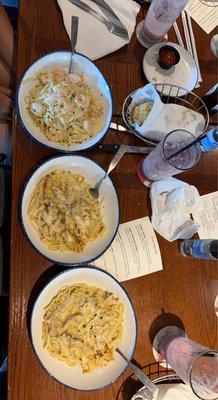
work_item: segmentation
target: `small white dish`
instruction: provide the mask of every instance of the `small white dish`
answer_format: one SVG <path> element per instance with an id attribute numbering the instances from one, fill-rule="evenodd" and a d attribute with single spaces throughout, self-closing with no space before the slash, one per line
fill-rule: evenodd
<path id="1" fill-rule="evenodd" d="M 156 90 L 166 95 L 169 95 L 169 86 L 164 88 L 163 89 L 163 84 L 167 84 L 179 86 L 185 89 L 183 94 L 182 90 L 179 91 L 180 96 L 186 95 L 188 89 L 189 92 L 194 89 L 198 80 L 198 71 L 196 63 L 192 56 L 182 47 L 174 43 L 168 42 L 155 44 L 155 45 L 148 49 L 145 54 L 143 60 L 143 70 L 146 77 L 149 82 L 156 85 Z M 180 60 L 178 64 L 167 70 L 164 69 L 159 66 L 158 61 L 159 51 L 161 47 L 166 46 L 164 45 L 168 45 L 173 47 L 179 52 L 180 56 Z M 178 91 L 176 90 L 170 90 L 170 97 L 177 97 Z M 160 87 L 159 88 L 158 83 L 161 83 Z"/>
<path id="2" fill-rule="evenodd" d="M 108 365 L 91 373 L 84 374 L 80 366 L 73 367 L 66 364 L 51 356 L 48 350 L 42 347 L 42 325 L 44 309 L 61 288 L 67 285 L 79 283 L 83 283 L 110 291 L 116 295 L 124 305 L 124 310 L 123 333 L 120 342 L 119 347 L 124 354 L 130 359 L 132 358 L 136 344 L 137 332 L 137 326 L 136 315 L 131 301 L 127 293 L 121 284 L 107 272 L 92 266 L 78 267 L 65 271 L 57 276 L 48 283 L 40 293 L 33 307 L 30 326 L 31 341 L 36 355 L 39 362 L 48 374 L 61 383 L 73 389 L 87 391 L 102 389 L 111 384 L 122 375 L 127 367 L 127 363 L 117 354 L 115 354 L 115 359 Z"/>
<path id="3" fill-rule="evenodd" d="M 91 262 L 99 257 L 105 252 L 112 242 L 116 234 L 119 223 L 119 203 L 116 191 L 110 178 L 108 177 L 103 181 L 100 187 L 100 195 L 99 200 L 102 199 L 101 206 L 101 211 L 104 222 L 106 226 L 106 231 L 103 236 L 87 244 L 85 248 L 81 253 L 71 252 L 65 252 L 50 250 L 40 239 L 38 234 L 31 223 L 27 213 L 29 206 L 31 195 L 36 185 L 42 177 L 56 169 L 68 169 L 76 173 L 83 175 L 88 182 L 93 186 L 105 172 L 97 163 L 83 156 L 72 155 L 64 156 L 55 156 L 40 164 L 28 179 L 23 190 L 21 202 L 21 222 L 23 230 L 34 248 L 42 255 L 53 262 L 66 265 L 73 265 Z"/>
<path id="4" fill-rule="evenodd" d="M 57 51 L 48 54 L 38 59 L 27 69 L 22 78 L 18 87 L 16 105 L 20 122 L 23 129 L 30 137 L 34 141 L 46 147 L 52 148 L 59 151 L 66 152 L 74 152 L 84 150 L 93 146 L 105 135 L 110 125 L 112 117 L 112 97 L 110 89 L 103 75 L 94 63 L 85 56 L 75 53 L 74 57 L 75 63 L 75 71 L 84 72 L 87 83 L 91 85 L 97 93 L 102 94 L 101 101 L 103 102 L 105 111 L 105 118 L 102 130 L 88 140 L 81 143 L 74 144 L 68 147 L 62 145 L 62 144 L 49 141 L 46 137 L 33 122 L 27 110 L 27 105 L 24 98 L 29 94 L 29 92 L 36 83 L 32 80 L 28 80 L 28 78 L 33 77 L 37 71 L 41 69 L 46 70 L 56 68 L 68 69 L 70 61 L 71 53 L 68 51 Z"/>
<path id="5" fill-rule="evenodd" d="M 217 58 L 218 56 L 218 34 L 217 34 L 213 36 L 210 42 L 210 47 L 213 53 Z"/>

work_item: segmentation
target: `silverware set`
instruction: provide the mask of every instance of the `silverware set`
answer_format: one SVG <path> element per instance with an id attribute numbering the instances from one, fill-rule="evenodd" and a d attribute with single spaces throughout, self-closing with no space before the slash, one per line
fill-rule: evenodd
<path id="1" fill-rule="evenodd" d="M 109 32 L 121 37 L 124 39 L 128 40 L 128 33 L 126 29 L 125 29 L 120 21 L 116 16 L 114 12 L 111 10 L 109 6 L 105 7 L 105 2 L 101 0 L 98 0 L 92 1 L 99 5 L 102 1 L 102 5 L 101 7 L 105 9 L 107 13 L 110 13 L 113 19 L 113 20 L 117 20 L 117 24 L 109 20 L 101 14 L 82 1 L 80 0 L 67 0 L 79 8 L 88 13 L 96 18 L 105 25 Z"/>

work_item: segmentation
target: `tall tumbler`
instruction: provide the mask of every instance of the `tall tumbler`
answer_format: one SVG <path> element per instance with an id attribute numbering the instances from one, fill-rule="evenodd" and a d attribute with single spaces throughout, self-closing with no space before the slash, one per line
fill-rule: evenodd
<path id="1" fill-rule="evenodd" d="M 201 154 L 201 148 L 198 142 L 194 145 L 177 155 L 173 156 L 176 152 L 182 149 L 187 145 L 195 141 L 196 137 L 191 133 L 182 129 L 178 129 L 169 133 L 154 149 L 146 158 L 142 160 L 139 166 L 138 173 L 140 180 L 144 183 L 145 180 L 151 181 L 155 181 L 168 178 L 179 173 L 186 171 L 194 167 L 198 162 L 200 158 Z"/>
<path id="2" fill-rule="evenodd" d="M 218 399 L 218 354 L 217 352 L 199 344 L 191 340 L 185 336 L 185 333 L 178 328 L 173 326 L 168 326 L 159 331 L 154 340 L 153 346 L 164 358 L 177 373 L 184 382 L 189 385 L 193 392 L 199 399 L 206 400 L 214 400 Z"/>
<path id="3" fill-rule="evenodd" d="M 147 14 L 145 20 L 139 23 L 136 29 L 136 34 L 138 39 L 141 44 L 147 48 L 156 43 L 160 42 L 171 27 L 181 12 L 184 8 L 188 0 L 153 0 L 150 6 Z"/>

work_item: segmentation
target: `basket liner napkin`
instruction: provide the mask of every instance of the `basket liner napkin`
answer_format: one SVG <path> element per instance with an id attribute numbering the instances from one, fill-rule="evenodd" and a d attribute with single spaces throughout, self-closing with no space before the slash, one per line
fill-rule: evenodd
<path id="1" fill-rule="evenodd" d="M 168 384 L 164 383 L 166 384 L 158 384 L 157 386 L 159 390 L 158 394 L 154 397 L 151 397 L 151 393 L 145 388 L 140 389 L 138 393 L 138 396 L 141 395 L 141 400 L 196 400 L 196 396 L 193 394 L 188 386 L 182 383 L 172 384 L 174 383 Z M 139 400 L 140 397 L 137 397 L 135 394 L 132 399 L 133 400 L 137 399 L 138 400 Z"/>
<path id="2" fill-rule="evenodd" d="M 144 137 L 158 141 L 162 140 L 169 132 L 179 129 L 183 129 L 193 133 L 197 137 L 204 131 L 205 121 L 203 115 L 198 112 L 177 104 L 172 104 L 170 103 L 164 104 L 161 100 L 159 95 L 152 84 L 148 84 L 137 90 L 132 96 L 132 101 L 128 109 L 129 113 L 137 105 L 146 101 L 152 101 L 154 104 L 152 109 L 142 125 L 132 124 L 135 129 Z"/>

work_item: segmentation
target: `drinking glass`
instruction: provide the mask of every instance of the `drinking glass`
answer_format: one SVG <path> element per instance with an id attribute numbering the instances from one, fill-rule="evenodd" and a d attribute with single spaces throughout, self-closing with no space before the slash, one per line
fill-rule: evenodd
<path id="1" fill-rule="evenodd" d="M 187 145 L 195 140 L 196 138 L 193 134 L 187 131 L 183 130 L 176 130 L 169 133 L 141 163 L 140 163 L 138 172 L 140 180 L 144 183 L 145 180 L 151 181 L 155 181 L 167 178 L 182 172 L 190 169 L 195 166 L 198 162 L 200 158 L 201 153 L 201 149 L 199 143 L 197 143 L 186 150 L 177 155 L 170 159 L 169 158 L 175 153 Z"/>
<path id="2" fill-rule="evenodd" d="M 218 397 L 218 353 L 187 338 L 184 332 L 180 332 L 181 330 L 176 327 L 167 326 L 159 331 L 154 340 L 154 347 L 159 352 L 185 383 L 189 385 L 196 396 L 203 400 L 216 400 Z"/>
<path id="3" fill-rule="evenodd" d="M 166 33 L 171 27 L 176 19 L 184 8 L 188 0 L 153 0 L 150 6 L 147 14 L 145 20 L 139 23 L 136 29 L 136 34 L 139 41 L 143 46 L 148 47 L 152 45 L 161 41 Z"/>

